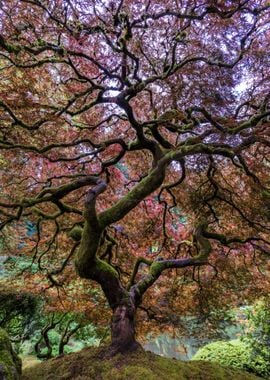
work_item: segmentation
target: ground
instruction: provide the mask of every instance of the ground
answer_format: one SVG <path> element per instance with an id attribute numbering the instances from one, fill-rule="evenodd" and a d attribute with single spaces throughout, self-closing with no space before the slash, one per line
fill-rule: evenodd
<path id="1" fill-rule="evenodd" d="M 23 372 L 22 380 L 112 380 L 164 380 L 226 380 L 230 379 L 237 380 L 255 380 L 260 378 L 248 373 L 219 366 L 218 364 L 205 362 L 182 362 L 175 359 L 164 358 L 149 352 L 138 352 L 126 355 L 118 355 L 110 359 L 101 358 L 100 349 L 96 348 L 88 348 L 79 352 L 52 359 L 32 367 L 27 367 Z"/>

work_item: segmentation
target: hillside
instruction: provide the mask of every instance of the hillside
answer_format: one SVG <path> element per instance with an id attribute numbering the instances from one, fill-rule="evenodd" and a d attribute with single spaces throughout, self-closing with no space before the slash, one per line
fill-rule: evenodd
<path id="1" fill-rule="evenodd" d="M 22 380 L 103 380 L 109 380 L 113 379 L 118 380 L 126 379 L 131 380 L 175 380 L 223 380 L 227 379 L 242 380 L 254 380 L 259 378 L 253 375 L 243 372 L 224 368 L 216 364 L 205 362 L 183 362 L 173 359 L 161 357 L 149 352 L 139 352 L 127 355 L 119 355 L 111 359 L 100 359 L 100 349 L 87 348 L 79 352 L 66 355 L 61 357 L 55 358 L 24 370 Z"/>

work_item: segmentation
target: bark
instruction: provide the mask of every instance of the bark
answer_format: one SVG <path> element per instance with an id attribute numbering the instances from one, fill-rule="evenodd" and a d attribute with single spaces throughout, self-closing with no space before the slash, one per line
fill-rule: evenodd
<path id="1" fill-rule="evenodd" d="M 197 237 L 196 241 L 198 246 L 199 255 L 195 257 L 181 260 L 165 260 L 152 262 L 148 260 L 149 269 L 149 273 L 136 284 L 134 284 L 136 275 L 138 268 L 136 265 L 131 277 L 131 281 L 127 289 L 123 286 L 118 272 L 110 263 L 102 259 L 100 253 L 100 247 L 102 244 L 102 237 L 107 226 L 121 219 L 143 199 L 154 191 L 162 184 L 165 174 L 165 169 L 172 157 L 168 156 L 160 159 L 156 167 L 143 179 L 125 196 L 109 209 L 97 215 L 95 204 L 97 196 L 106 190 L 106 184 L 102 179 L 96 180 L 96 186 L 89 190 L 86 197 L 84 217 L 85 217 L 85 223 L 81 237 L 80 246 L 76 258 L 76 268 L 80 277 L 93 280 L 100 284 L 104 293 L 113 312 L 111 327 L 111 335 L 112 341 L 109 349 L 103 353 L 107 356 L 111 356 L 117 353 L 123 353 L 137 350 L 141 347 L 135 337 L 135 317 L 136 309 L 139 305 L 145 292 L 158 278 L 164 270 L 171 268 L 182 268 L 188 266 L 192 266 L 203 265 L 207 263 L 207 258 L 211 250 L 211 246 L 207 239 L 201 236 L 201 229 L 197 233 Z"/>
<path id="2" fill-rule="evenodd" d="M 131 299 L 127 299 L 116 307 L 113 311 L 112 321 L 111 326 L 111 345 L 109 350 L 111 354 L 131 352 L 141 348 L 140 344 L 136 341 L 135 332 L 135 317 L 136 309 L 134 303 Z"/>

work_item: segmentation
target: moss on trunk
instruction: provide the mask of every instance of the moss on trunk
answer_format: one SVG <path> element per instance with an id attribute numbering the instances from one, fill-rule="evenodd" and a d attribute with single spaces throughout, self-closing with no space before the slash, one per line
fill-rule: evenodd
<path id="1" fill-rule="evenodd" d="M 11 380 L 19 380 L 21 372 L 21 360 L 13 350 L 8 334 L 2 329 L 0 327 L 0 379 Z"/>

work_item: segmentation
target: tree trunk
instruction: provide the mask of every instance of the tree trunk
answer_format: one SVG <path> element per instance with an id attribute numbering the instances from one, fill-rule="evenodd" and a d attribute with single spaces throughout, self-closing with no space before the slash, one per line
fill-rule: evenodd
<path id="1" fill-rule="evenodd" d="M 135 315 L 136 309 L 134 305 L 130 302 L 125 302 L 117 306 L 113 311 L 111 330 L 111 337 L 112 341 L 110 349 L 112 354 L 129 352 L 134 351 L 142 347 L 140 345 L 135 338 Z"/>

